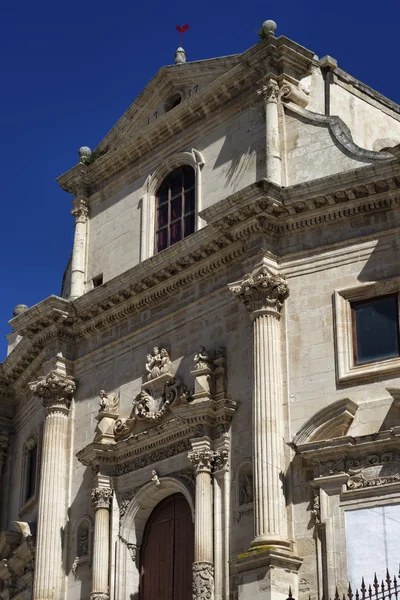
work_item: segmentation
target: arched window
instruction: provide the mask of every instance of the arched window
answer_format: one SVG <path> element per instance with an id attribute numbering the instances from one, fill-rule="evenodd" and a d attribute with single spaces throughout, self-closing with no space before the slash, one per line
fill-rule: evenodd
<path id="1" fill-rule="evenodd" d="M 156 198 L 156 245 L 157 253 L 181 240 L 195 231 L 195 172 L 193 168 L 189 166 L 184 166 L 174 169 L 164 180 L 157 191 Z"/>

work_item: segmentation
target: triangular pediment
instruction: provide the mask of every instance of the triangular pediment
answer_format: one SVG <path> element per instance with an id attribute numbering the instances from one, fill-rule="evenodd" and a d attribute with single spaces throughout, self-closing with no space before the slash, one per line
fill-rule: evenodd
<path id="1" fill-rule="evenodd" d="M 185 63 L 187 64 L 171 65 L 162 67 L 134 101 L 98 146 L 94 152 L 100 155 L 107 151 L 115 149 L 122 145 L 140 130 L 145 128 L 173 108 L 173 104 L 179 105 L 189 102 L 199 92 L 208 86 L 237 65 L 240 59 L 240 55 L 233 55 L 224 57 Z"/>

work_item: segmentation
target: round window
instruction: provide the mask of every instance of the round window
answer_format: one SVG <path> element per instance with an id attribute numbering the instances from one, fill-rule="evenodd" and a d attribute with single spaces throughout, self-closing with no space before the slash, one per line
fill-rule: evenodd
<path id="1" fill-rule="evenodd" d="M 169 97 L 165 102 L 164 106 L 165 110 L 166 113 L 180 104 L 182 100 L 182 96 L 180 92 L 177 92 Z"/>

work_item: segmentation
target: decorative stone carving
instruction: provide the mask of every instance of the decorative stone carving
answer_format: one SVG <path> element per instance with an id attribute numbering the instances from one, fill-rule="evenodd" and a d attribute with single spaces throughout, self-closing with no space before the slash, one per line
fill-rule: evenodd
<path id="1" fill-rule="evenodd" d="M 91 497 L 95 510 L 97 510 L 101 508 L 105 508 L 110 509 L 110 502 L 112 494 L 112 489 L 104 487 L 98 487 L 93 489 L 92 488 Z"/>
<path id="2" fill-rule="evenodd" d="M 229 456 L 229 452 L 227 449 L 223 449 L 216 452 L 215 451 L 214 458 L 214 471 L 220 471 L 224 469 L 228 466 Z"/>
<path id="3" fill-rule="evenodd" d="M 356 489 L 383 485 L 400 481 L 400 454 L 393 452 L 385 452 L 381 454 L 371 454 L 364 457 L 321 461 L 322 472 L 331 475 L 339 473 L 349 474 L 349 478 L 346 484 L 348 489 Z"/>
<path id="4" fill-rule="evenodd" d="M 119 439 L 128 435 L 141 423 L 149 422 L 154 424 L 162 420 L 174 404 L 181 403 L 187 403 L 191 396 L 190 392 L 180 379 L 169 373 L 163 373 L 163 374 L 142 384 L 141 390 L 134 399 L 132 403 L 133 405 L 129 418 L 118 418 L 115 423 L 114 432 L 115 437 Z"/>
<path id="5" fill-rule="evenodd" d="M 160 487 L 161 486 L 161 482 L 158 476 L 156 471 L 154 470 L 152 470 L 152 476 L 151 481 L 154 482 L 154 483 L 156 487 Z"/>
<path id="6" fill-rule="evenodd" d="M 190 444 L 188 440 L 184 440 L 168 447 L 156 450 L 144 456 L 139 457 L 125 464 L 118 464 L 116 468 L 116 474 L 119 475 L 138 469 L 142 468 L 159 461 L 181 453 L 186 451 L 190 448 Z"/>
<path id="7" fill-rule="evenodd" d="M 71 398 L 76 388 L 74 381 L 71 378 L 61 375 L 55 371 L 51 371 L 45 376 L 41 377 L 35 382 L 30 383 L 29 386 L 33 393 L 43 399 L 44 406 L 48 410 L 52 408 L 60 408 L 69 409 Z"/>
<path id="8" fill-rule="evenodd" d="M 214 596 L 214 569 L 212 563 L 204 562 L 195 562 L 193 565 L 193 600 L 212 600 Z"/>
<path id="9" fill-rule="evenodd" d="M 139 549 L 140 551 L 140 546 L 137 545 L 132 543 L 127 543 L 127 545 L 132 561 L 134 561 L 135 562 L 138 555 Z"/>
<path id="10" fill-rule="evenodd" d="M 118 393 L 107 394 L 104 390 L 100 390 L 99 394 L 100 398 L 100 404 L 99 413 L 118 414 L 120 397 Z"/>
<path id="11" fill-rule="evenodd" d="M 314 495 L 312 503 L 311 514 L 315 524 L 317 525 L 321 523 L 320 502 L 320 496 L 319 489 L 314 489 L 313 491 Z"/>
<path id="12" fill-rule="evenodd" d="M 400 454 L 389 452 L 380 455 L 374 454 L 368 456 L 363 460 L 358 460 L 348 459 L 345 463 L 345 469 L 350 475 L 347 484 L 347 489 L 355 489 L 379 486 L 400 481 Z"/>
<path id="13" fill-rule="evenodd" d="M 194 466 L 197 473 L 204 471 L 211 473 L 213 463 L 217 453 L 211 450 L 203 449 L 201 450 L 195 450 L 189 453 L 188 457 Z"/>
<path id="14" fill-rule="evenodd" d="M 289 289 L 286 280 L 282 274 L 272 274 L 268 268 L 264 265 L 250 274 L 246 274 L 242 280 L 229 285 L 230 290 L 238 299 L 242 301 L 251 314 L 257 311 L 263 311 L 277 314 L 279 316 L 285 300 L 289 294 Z"/>
<path id="15" fill-rule="evenodd" d="M 171 372 L 171 365 L 172 365 L 169 354 L 171 349 L 167 347 L 158 348 L 157 346 L 153 348 L 153 353 L 151 354 L 149 353 L 146 358 L 146 364 L 147 380 L 149 381 L 158 377 L 161 375 Z"/>
<path id="16" fill-rule="evenodd" d="M 133 407 L 130 419 L 154 421 L 159 421 L 169 409 L 172 404 L 180 397 L 185 389 L 180 379 L 176 378 L 169 374 L 165 374 L 156 379 L 159 386 L 152 386 L 152 389 L 142 389 L 133 401 Z"/>
<path id="17" fill-rule="evenodd" d="M 269 80 L 267 84 L 262 86 L 257 92 L 258 95 L 265 100 L 265 102 L 277 103 L 279 95 L 279 87 L 275 80 Z"/>
<path id="18" fill-rule="evenodd" d="M 199 370 L 206 369 L 210 367 L 211 359 L 209 353 L 204 346 L 200 346 L 197 352 L 194 357 L 195 366 L 195 370 Z"/>
<path id="19" fill-rule="evenodd" d="M 105 593 L 99 593 L 95 592 L 90 594 L 90 600 L 109 600 L 109 594 Z"/>
<path id="20" fill-rule="evenodd" d="M 30 529 L 27 523 L 19 522 L 25 531 L 22 535 L 22 541 L 20 534 L 15 532 L 2 532 L 0 541 L 4 542 L 6 538 L 12 536 L 15 538 L 10 546 L 8 543 L 2 545 L 2 555 L 3 559 L 0 562 L 0 580 L 2 587 L 3 593 L 0 593 L 0 597 L 5 600 L 13 598 L 23 599 L 32 597 L 33 573 L 35 565 L 35 549 L 34 540 L 30 533 Z"/>
<path id="21" fill-rule="evenodd" d="M 296 86 L 289 82 L 285 82 L 281 88 L 280 92 L 280 96 L 282 100 L 294 102 L 300 106 L 306 107 L 309 101 L 309 90 L 306 90 L 300 83 Z"/>

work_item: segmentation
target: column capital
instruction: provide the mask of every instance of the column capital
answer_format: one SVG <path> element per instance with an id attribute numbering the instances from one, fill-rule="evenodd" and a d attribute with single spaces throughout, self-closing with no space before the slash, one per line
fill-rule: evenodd
<path id="1" fill-rule="evenodd" d="M 285 277 L 281 274 L 273 274 L 267 266 L 261 265 L 252 272 L 247 274 L 240 280 L 228 285 L 230 290 L 238 299 L 242 301 L 250 313 L 252 318 L 266 314 L 270 314 L 279 318 L 285 300 L 289 295 L 289 289 Z"/>
<path id="2" fill-rule="evenodd" d="M 261 86 L 262 87 L 257 90 L 257 94 L 262 98 L 263 98 L 266 103 L 277 103 L 279 95 L 279 85 L 275 79 L 269 79 L 266 83 Z"/>
<path id="3" fill-rule="evenodd" d="M 101 508 L 110 509 L 110 504 L 112 493 L 112 489 L 107 487 L 97 487 L 92 489 L 91 495 L 91 499 L 93 503 L 95 511 Z"/>
<path id="4" fill-rule="evenodd" d="M 214 460 L 216 453 L 209 449 L 197 449 L 189 452 L 188 457 L 194 466 L 196 473 L 204 472 L 211 473 L 212 468 Z"/>
<path id="5" fill-rule="evenodd" d="M 217 451 L 215 451 L 214 462 L 214 472 L 222 472 L 228 469 L 229 455 L 229 450 L 227 449 L 221 449 Z"/>
<path id="6" fill-rule="evenodd" d="M 34 394 L 42 398 L 47 415 L 51 413 L 51 412 L 60 411 L 68 413 L 72 396 L 75 391 L 76 387 L 74 380 L 67 376 L 59 374 L 57 371 L 51 370 L 46 376 L 40 377 L 37 381 L 29 383 L 30 388 Z"/>
<path id="7" fill-rule="evenodd" d="M 74 208 L 71 213 L 75 218 L 75 223 L 86 223 L 88 216 L 89 212 L 88 199 L 82 196 L 76 199 L 76 204 Z"/>

